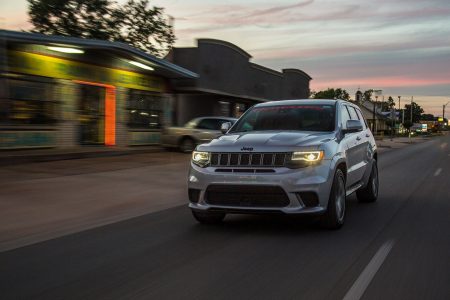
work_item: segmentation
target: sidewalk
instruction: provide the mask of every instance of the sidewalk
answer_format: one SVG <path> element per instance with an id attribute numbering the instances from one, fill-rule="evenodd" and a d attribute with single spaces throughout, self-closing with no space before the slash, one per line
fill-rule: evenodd
<path id="1" fill-rule="evenodd" d="M 154 145 L 156 146 L 115 147 L 95 146 L 89 146 L 65 149 L 36 149 L 14 150 L 0 150 L 0 166 L 5 166 L 19 164 L 38 162 L 44 162 L 61 160 L 78 159 L 100 157 L 119 156 L 124 155 L 144 153 L 152 153 L 164 151 L 162 147 Z"/>
<path id="2" fill-rule="evenodd" d="M 190 155 L 173 152 L 161 152 L 159 153 L 147 153 L 123 156 L 102 157 L 11 165 L 0 168 L 0 252 L 104 225 L 113 223 L 180 205 L 187 205 L 187 177 Z"/>

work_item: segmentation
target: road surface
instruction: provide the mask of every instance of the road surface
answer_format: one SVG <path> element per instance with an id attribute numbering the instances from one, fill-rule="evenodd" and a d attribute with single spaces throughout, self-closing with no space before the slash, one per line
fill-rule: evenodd
<path id="1" fill-rule="evenodd" d="M 0 299 L 450 299 L 450 137 L 446 136 L 423 143 L 381 153 L 379 164 L 381 185 L 379 202 L 371 204 L 358 204 L 354 196 L 348 197 L 348 213 L 345 226 L 339 231 L 320 230 L 312 220 L 300 218 L 282 218 L 274 216 L 228 216 L 221 226 L 203 226 L 195 223 L 185 205 L 179 206 L 31 245 L 0 253 Z"/>

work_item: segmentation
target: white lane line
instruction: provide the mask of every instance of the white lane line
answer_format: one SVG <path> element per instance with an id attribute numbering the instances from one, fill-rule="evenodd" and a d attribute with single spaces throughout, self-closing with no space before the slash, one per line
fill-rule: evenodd
<path id="1" fill-rule="evenodd" d="M 360 275 L 346 294 L 342 300 L 359 300 L 363 295 L 366 289 L 381 266 L 391 250 L 393 248 L 394 242 L 393 240 L 389 240 L 383 244 Z"/>
<path id="2" fill-rule="evenodd" d="M 440 175 L 441 171 L 442 173 L 442 168 L 438 168 L 435 172 L 434 175 L 435 177 Z"/>

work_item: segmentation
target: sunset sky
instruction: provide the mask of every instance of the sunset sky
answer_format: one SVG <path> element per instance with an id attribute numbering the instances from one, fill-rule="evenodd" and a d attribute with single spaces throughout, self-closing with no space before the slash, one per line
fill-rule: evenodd
<path id="1" fill-rule="evenodd" d="M 347 89 L 353 96 L 357 89 L 382 89 L 385 97 L 401 95 L 405 100 L 412 96 L 429 113 L 442 116 L 442 105 L 450 101 L 450 0 L 380 0 L 376 1 L 362 0 L 341 0 L 267 1 L 253 0 L 241 1 L 185 0 L 154 0 L 151 4 L 164 7 L 167 13 L 175 18 L 176 47 L 194 46 L 197 38 L 215 38 L 225 40 L 238 45 L 253 56 L 253 62 L 278 70 L 285 68 L 300 68 L 312 76 L 311 89 L 320 90 L 329 87 L 339 87 Z M 31 28 L 27 21 L 27 0 L 1 0 L 0 5 L 0 24 L 2 28 L 17 30 Z M 450 116 L 449 104 L 446 115 Z"/>

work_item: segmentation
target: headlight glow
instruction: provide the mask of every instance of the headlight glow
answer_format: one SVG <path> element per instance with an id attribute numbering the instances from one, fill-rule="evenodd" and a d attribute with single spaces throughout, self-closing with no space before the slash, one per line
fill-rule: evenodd
<path id="1" fill-rule="evenodd" d="M 291 160 L 296 161 L 316 162 L 317 162 L 323 159 L 324 153 L 323 151 L 307 151 L 303 152 L 294 152 L 293 151 Z"/>
<path id="2" fill-rule="evenodd" d="M 208 165 L 210 161 L 210 153 L 208 152 L 193 151 L 192 156 L 192 162 L 197 165 L 201 167 L 204 167 Z"/>

